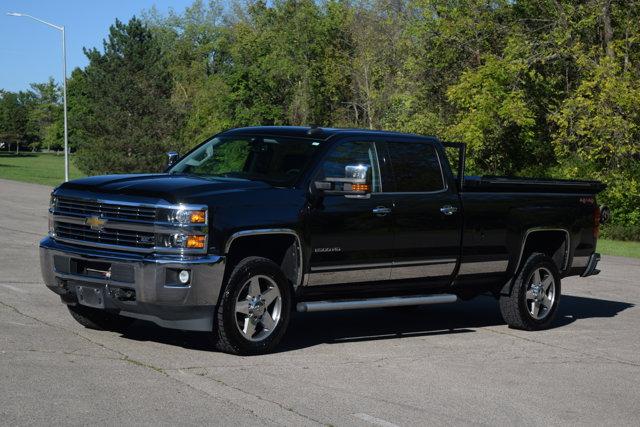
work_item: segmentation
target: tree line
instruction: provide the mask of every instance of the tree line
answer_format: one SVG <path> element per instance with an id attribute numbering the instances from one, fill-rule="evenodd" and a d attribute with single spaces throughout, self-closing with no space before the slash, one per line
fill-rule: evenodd
<path id="1" fill-rule="evenodd" d="M 6 150 L 32 149 L 61 150 L 63 142 L 62 137 L 63 129 L 62 120 L 63 116 L 61 90 L 52 78 L 45 83 L 32 83 L 29 90 L 14 93 L 0 89 L 0 143 L 4 143 Z"/>
<path id="2" fill-rule="evenodd" d="M 467 142 L 469 173 L 603 180 L 609 187 L 600 199 L 611 206 L 615 223 L 640 226 L 640 2 L 628 0 L 264 0 L 248 0 L 229 6 L 196 0 L 188 9 L 163 15 L 152 9 L 126 23 L 115 21 L 101 49 L 85 49 L 90 65 L 73 71 L 68 83 L 70 144 L 77 151 L 76 162 L 86 174 L 160 170 L 165 151 L 178 148 L 182 153 L 220 130 L 245 125 L 309 125 L 382 129 L 437 135 L 444 140 Z M 58 89 L 46 96 L 34 85 L 33 92 L 14 94 L 2 91 L 0 105 L 0 138 L 22 138 L 36 148 L 59 146 L 61 125 Z M 6 121 L 12 107 L 26 111 L 20 125 Z M 24 133 L 19 137 L 10 126 L 22 126 Z"/>

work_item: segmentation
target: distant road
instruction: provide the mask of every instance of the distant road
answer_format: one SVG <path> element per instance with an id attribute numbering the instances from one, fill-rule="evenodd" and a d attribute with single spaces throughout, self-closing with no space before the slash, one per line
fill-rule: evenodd
<path id="1" fill-rule="evenodd" d="M 510 330 L 502 323 L 496 303 L 490 298 L 413 310 L 380 310 L 297 315 L 280 353 L 264 356 L 242 358 L 210 351 L 206 334 L 166 330 L 144 322 L 137 322 L 124 334 L 86 330 L 72 320 L 56 296 L 41 283 L 37 243 L 47 230 L 47 210 L 50 187 L 0 180 L 0 424 L 113 424 L 182 425 L 186 424 L 247 425 L 376 425 L 381 426 L 439 424 L 540 425 L 556 424 L 637 425 L 640 415 L 640 260 L 604 256 L 599 277 L 564 279 L 559 319 L 553 330 L 532 333 Z"/>

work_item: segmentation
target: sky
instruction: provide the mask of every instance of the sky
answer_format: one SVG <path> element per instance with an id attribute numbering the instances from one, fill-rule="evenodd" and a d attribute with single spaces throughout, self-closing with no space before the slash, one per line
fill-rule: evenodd
<path id="1" fill-rule="evenodd" d="M 0 0 L 0 89 L 15 91 L 29 89 L 30 83 L 47 81 L 51 76 L 59 83 L 62 79 L 62 44 L 60 31 L 25 17 L 6 16 L 6 12 L 18 12 L 25 13 L 60 26 L 65 26 L 67 41 L 67 76 L 75 68 L 87 65 L 87 60 L 83 52 L 83 47 L 96 47 L 101 49 L 103 39 L 107 37 L 109 26 L 113 24 L 116 18 L 125 21 L 154 5 L 162 13 L 166 13 L 171 8 L 179 12 L 192 3 L 193 0 L 18 0 Z"/>

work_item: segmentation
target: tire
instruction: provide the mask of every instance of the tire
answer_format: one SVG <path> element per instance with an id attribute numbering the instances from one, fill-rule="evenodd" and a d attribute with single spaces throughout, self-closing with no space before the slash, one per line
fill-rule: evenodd
<path id="1" fill-rule="evenodd" d="M 268 259 L 259 257 L 250 257 L 242 260 L 234 269 L 228 280 L 218 305 L 215 318 L 216 324 L 213 331 L 216 348 L 221 351 L 232 354 L 247 355 L 264 354 L 272 351 L 280 342 L 286 331 L 290 319 L 292 302 L 292 293 L 289 283 L 278 265 Z"/>
<path id="2" fill-rule="evenodd" d="M 561 295 L 561 281 L 557 266 L 550 257 L 540 253 L 533 253 L 529 257 L 514 280 L 513 287 L 508 295 L 501 295 L 499 299 L 500 311 L 505 322 L 512 328 L 532 331 L 547 329 L 555 319 Z"/>
<path id="3" fill-rule="evenodd" d="M 83 326 L 90 329 L 101 330 L 120 331 L 127 328 L 135 319 L 122 316 L 102 310 L 84 306 L 78 304 L 76 305 L 67 305 L 68 309 L 72 317 Z"/>

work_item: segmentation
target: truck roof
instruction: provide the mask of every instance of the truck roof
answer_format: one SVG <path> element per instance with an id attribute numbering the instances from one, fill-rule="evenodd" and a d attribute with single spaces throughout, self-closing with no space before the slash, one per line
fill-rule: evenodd
<path id="1" fill-rule="evenodd" d="M 260 135 L 283 136 L 306 138 L 313 138 L 319 140 L 326 140 L 337 135 L 348 136 L 373 136 L 378 137 L 383 136 L 408 137 L 412 139 L 421 139 L 433 141 L 439 141 L 437 137 L 390 131 L 350 128 L 310 127 L 312 126 L 256 126 L 254 127 L 248 127 L 231 129 L 221 133 L 222 136 L 245 135 Z"/>

